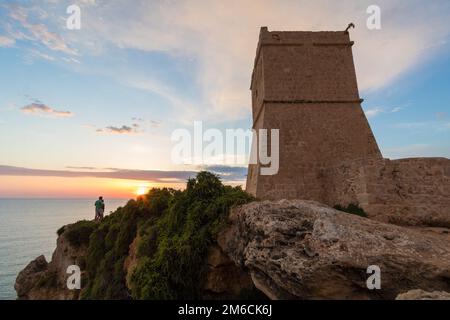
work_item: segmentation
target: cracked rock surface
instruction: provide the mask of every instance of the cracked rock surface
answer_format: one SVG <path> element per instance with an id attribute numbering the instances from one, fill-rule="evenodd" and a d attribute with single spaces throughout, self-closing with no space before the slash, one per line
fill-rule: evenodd
<path id="1" fill-rule="evenodd" d="M 399 294 L 415 289 L 422 289 L 428 291 L 450 291 L 450 239 L 449 234 L 427 230 L 407 228 L 380 222 L 338 211 L 316 202 L 299 200 L 282 200 L 275 202 L 268 201 L 255 202 L 233 209 L 230 215 L 230 225 L 219 235 L 218 242 L 222 249 L 236 264 L 249 272 L 256 287 L 272 299 L 395 299 Z M 366 269 L 373 264 L 381 268 L 381 290 L 368 290 L 366 282 L 369 276 Z"/>

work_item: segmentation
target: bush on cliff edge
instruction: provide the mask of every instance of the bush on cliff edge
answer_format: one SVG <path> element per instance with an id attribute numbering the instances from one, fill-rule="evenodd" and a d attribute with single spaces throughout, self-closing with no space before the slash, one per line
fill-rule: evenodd
<path id="1" fill-rule="evenodd" d="M 70 225 L 61 227 L 57 232 L 58 236 L 62 235 L 64 233 L 65 238 L 67 239 L 72 246 L 77 247 L 83 246 L 87 246 L 89 243 L 90 236 L 97 226 L 95 222 L 93 221 L 82 220 Z"/>

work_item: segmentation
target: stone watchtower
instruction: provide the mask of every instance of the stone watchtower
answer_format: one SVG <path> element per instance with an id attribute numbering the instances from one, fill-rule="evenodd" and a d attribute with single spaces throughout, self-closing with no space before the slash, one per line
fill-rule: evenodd
<path id="1" fill-rule="evenodd" d="M 253 122 L 253 129 L 280 129 L 280 166 L 278 174 L 270 176 L 260 175 L 260 165 L 250 165 L 247 180 L 247 191 L 261 199 L 309 199 L 327 203 L 328 183 L 325 171 L 349 161 L 362 160 L 381 160 L 382 156 L 361 106 L 352 53 L 352 42 L 347 31 L 337 32 L 288 32 L 268 31 L 267 27 L 261 28 L 251 83 Z"/>
<path id="2" fill-rule="evenodd" d="M 352 44 L 348 32 L 270 32 L 265 28 L 261 28 L 251 83 L 253 122 L 253 129 L 279 129 L 279 172 L 274 175 L 261 175 L 260 164 L 248 166 L 247 191 L 260 199 L 276 200 L 281 199 L 302 199 L 319 201 L 330 206 L 356 204 L 365 210 L 369 217 L 388 222 L 407 225 L 450 226 L 450 160 L 446 158 L 418 158 L 393 160 L 383 159 L 361 106 L 352 54 Z M 268 150 L 272 147 L 269 141 Z"/>

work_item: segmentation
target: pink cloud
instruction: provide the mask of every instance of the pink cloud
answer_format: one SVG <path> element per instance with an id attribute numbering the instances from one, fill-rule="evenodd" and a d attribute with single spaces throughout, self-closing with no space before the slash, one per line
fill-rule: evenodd
<path id="1" fill-rule="evenodd" d="M 71 117 L 75 114 L 69 111 L 62 111 L 56 110 L 44 104 L 40 103 L 33 103 L 28 105 L 21 108 L 21 111 L 27 114 L 30 114 L 43 116 L 64 117 Z"/>

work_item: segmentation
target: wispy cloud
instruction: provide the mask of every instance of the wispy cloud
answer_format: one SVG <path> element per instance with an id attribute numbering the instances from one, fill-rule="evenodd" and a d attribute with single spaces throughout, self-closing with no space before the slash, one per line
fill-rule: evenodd
<path id="1" fill-rule="evenodd" d="M 144 125 L 148 124 L 151 128 L 156 128 L 161 126 L 161 122 L 156 120 L 150 120 L 146 121 L 144 118 L 140 117 L 134 117 L 130 119 L 135 122 L 134 126 L 139 126 L 138 123 L 142 124 L 140 125 Z"/>
<path id="2" fill-rule="evenodd" d="M 150 120 L 149 123 L 150 121 L 150 126 L 154 128 L 160 127 L 161 126 L 161 122 L 154 120 Z"/>
<path id="3" fill-rule="evenodd" d="M 9 17 L 14 21 L 20 25 L 19 29 L 14 29 L 11 25 L 7 25 L 10 30 L 10 36 L 12 36 L 14 40 L 26 40 L 41 44 L 50 50 L 64 53 L 70 55 L 78 55 L 77 51 L 69 46 L 69 44 L 64 40 L 62 36 L 55 32 L 50 31 L 48 27 L 43 23 L 33 23 L 29 21 L 29 14 L 35 11 L 39 12 L 38 16 L 42 19 L 47 17 L 42 8 L 33 7 L 9 6 Z"/>
<path id="4" fill-rule="evenodd" d="M 99 128 L 94 125 L 86 125 L 84 126 L 90 129 L 94 129 L 98 133 L 105 134 L 126 135 L 130 135 L 142 133 L 146 131 L 146 129 L 153 129 L 157 128 L 161 126 L 161 122 L 154 120 L 146 120 L 140 117 L 132 117 L 131 119 L 133 123 L 126 125 L 117 126 L 111 125 L 104 128 Z"/>
<path id="5" fill-rule="evenodd" d="M 46 170 L 12 166 L 0 165 L 0 176 L 11 176 L 62 177 L 70 178 L 81 177 L 106 178 L 117 179 L 136 180 L 156 182 L 165 182 L 169 181 L 176 182 L 181 182 L 195 176 L 199 171 L 170 171 L 148 170 L 133 170 L 114 168 L 104 169 L 100 169 L 92 167 L 69 167 L 77 170 Z M 242 174 L 247 168 L 236 168 L 230 167 L 229 171 L 225 166 L 220 168 L 210 168 L 211 171 L 219 175 L 223 181 L 231 181 L 242 180 Z M 239 172 L 239 175 L 231 174 L 234 172 Z"/>
<path id="6" fill-rule="evenodd" d="M 118 179 L 139 180 L 158 181 L 164 178 L 171 178 L 183 181 L 190 177 L 195 176 L 196 172 L 192 171 L 168 171 L 146 170 L 137 170 L 117 169 L 113 168 L 109 170 L 99 171 L 93 171 L 96 169 L 91 167 L 88 171 L 56 170 L 51 170 L 33 169 L 20 167 L 0 165 L 0 175 L 7 176 L 41 176 L 64 177 L 70 178 L 73 177 L 83 177 L 106 178 Z"/>
<path id="7" fill-rule="evenodd" d="M 95 167 L 83 166 L 68 166 L 65 168 L 69 169 L 78 170 L 97 170 L 99 169 Z"/>
<path id="8" fill-rule="evenodd" d="M 230 181 L 242 181 L 246 179 L 248 170 L 247 167 L 234 166 L 216 165 L 208 165 L 206 166 L 200 166 L 199 168 L 200 170 L 204 170 L 212 172 Z"/>
<path id="9" fill-rule="evenodd" d="M 35 102 L 25 106 L 20 109 L 23 113 L 41 116 L 58 117 L 64 118 L 65 117 L 71 117 L 75 114 L 69 111 L 62 111 L 56 110 L 44 104 Z"/>
<path id="10" fill-rule="evenodd" d="M 448 17 L 450 2 L 443 0 L 435 0 L 432 6 L 424 6 L 419 0 L 377 1 L 382 13 L 382 30 L 370 30 L 366 29 L 367 7 L 373 4 L 372 0 L 346 0 L 338 1 L 320 0 L 312 2 L 305 0 L 286 0 L 281 3 L 275 0 L 230 0 L 225 3 L 221 0 L 147 1 L 135 1 L 131 7 L 128 0 L 104 1 L 83 0 L 83 4 L 90 5 L 89 9 L 83 10 L 83 29 L 88 31 L 70 33 L 65 39 L 52 27 L 49 18 L 45 22 L 33 23 L 29 22 L 26 10 L 12 6 L 11 18 L 23 26 L 18 30 L 12 30 L 16 40 L 21 37 L 44 45 L 50 50 L 63 52 L 71 56 L 78 54 L 89 55 L 108 55 L 111 47 L 154 53 L 163 53 L 176 61 L 181 57 L 193 62 L 193 81 L 199 91 L 195 99 L 184 97 L 180 88 L 172 87 L 160 79 L 143 79 L 120 73 L 124 85 L 156 93 L 166 99 L 184 115 L 178 119 L 207 118 L 225 120 L 234 120 L 249 116 L 251 100 L 248 90 L 260 25 L 267 26 L 272 30 L 343 30 L 349 21 L 356 22 L 357 28 L 351 31 L 351 38 L 355 41 L 354 52 L 359 87 L 362 91 L 375 90 L 388 86 L 424 62 L 444 46 L 450 34 L 450 24 Z M 368 116 L 380 115 L 381 110 L 368 110 Z M 41 5 L 43 1 L 31 1 Z"/>
<path id="11" fill-rule="evenodd" d="M 15 39 L 9 37 L 3 36 L 0 35 L 0 47 L 12 47 L 15 43 Z"/>
<path id="12" fill-rule="evenodd" d="M 372 118 L 377 116 L 381 114 L 385 114 L 396 113 L 404 109 L 401 107 L 386 108 L 378 107 L 373 107 L 375 108 L 370 108 L 365 111 L 365 113 L 368 118 Z"/>
<path id="13" fill-rule="evenodd" d="M 400 129 L 413 129 L 420 130 L 418 129 L 425 130 L 435 130 L 437 131 L 450 130 L 450 122 L 446 121 L 425 121 L 421 122 L 404 122 L 395 124 L 394 127 Z"/>
<path id="14" fill-rule="evenodd" d="M 440 48 L 439 44 L 448 37 L 450 30 L 447 14 L 450 4 L 446 1 L 439 1 L 433 6 L 424 7 L 419 1 L 391 1 L 381 0 L 377 3 L 382 9 L 382 30 L 372 31 L 365 27 L 367 16 L 366 9 L 373 1 L 317 1 L 287 0 L 282 2 L 269 0 L 227 1 L 210 1 L 190 0 L 175 2 L 138 2 L 130 12 L 134 19 L 123 19 L 123 11 L 118 9 L 126 5 L 126 1 L 117 0 L 115 9 L 100 3 L 96 10 L 108 16 L 106 20 L 89 19 L 87 23 L 98 37 L 98 43 L 109 43 L 121 48 L 136 49 L 149 52 L 164 52 L 175 58 L 179 56 L 190 57 L 197 65 L 195 80 L 200 87 L 202 99 L 194 106 L 206 116 L 210 113 L 223 119 L 234 119 L 249 115 L 250 97 L 248 90 L 258 34 L 260 26 L 268 25 L 271 30 L 343 30 L 349 20 L 356 22 L 357 28 L 350 35 L 355 42 L 354 51 L 357 69 L 360 90 L 375 90 L 386 86 L 417 66 Z M 176 90 L 167 90 L 162 83 L 134 82 L 135 87 L 150 90 L 170 99 L 173 104 L 184 111 L 189 110 L 182 102 L 186 102 Z M 394 14 L 396 19 L 387 19 Z M 378 52 L 383 47 L 383 55 Z"/>
<path id="15" fill-rule="evenodd" d="M 107 126 L 106 128 L 102 128 L 96 129 L 96 132 L 99 133 L 113 134 L 120 135 L 128 135 L 135 134 L 143 132 L 143 131 L 138 123 L 133 123 L 132 125 L 112 126 Z"/>
<path id="16" fill-rule="evenodd" d="M 146 78 L 139 78 L 139 79 L 131 77 L 126 79 L 123 75 L 121 79 L 117 79 L 121 82 L 126 86 L 145 91 L 154 93 L 162 97 L 168 101 L 176 110 L 182 110 L 183 114 L 183 119 L 182 117 L 181 122 L 191 123 L 192 120 L 198 119 L 201 114 L 206 115 L 204 114 L 208 112 L 205 110 L 200 110 L 198 105 L 189 99 L 185 98 L 181 94 L 177 92 L 177 89 L 169 86 L 156 79 Z"/>
<path id="17" fill-rule="evenodd" d="M 67 58 L 68 57 L 62 57 L 62 60 L 69 63 L 81 64 L 81 61 L 75 58 L 71 57 Z"/>
<path id="18" fill-rule="evenodd" d="M 43 59 L 49 61 L 55 61 L 55 57 L 54 57 L 50 55 L 34 49 L 30 49 L 29 51 L 30 55 L 29 58 L 31 59 L 38 58 Z"/>

